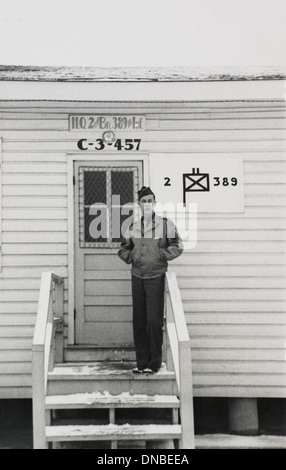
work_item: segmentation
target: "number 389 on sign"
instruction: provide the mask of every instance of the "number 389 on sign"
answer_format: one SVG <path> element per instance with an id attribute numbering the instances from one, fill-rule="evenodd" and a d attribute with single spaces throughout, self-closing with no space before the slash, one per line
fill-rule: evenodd
<path id="1" fill-rule="evenodd" d="M 229 179 L 230 178 L 224 177 L 222 178 L 218 177 L 214 177 L 215 184 L 214 182 L 213 186 L 220 186 L 220 185 L 225 186 L 232 185 L 230 186 L 235 186 L 239 183 L 238 182 L 237 178 L 233 177 Z"/>

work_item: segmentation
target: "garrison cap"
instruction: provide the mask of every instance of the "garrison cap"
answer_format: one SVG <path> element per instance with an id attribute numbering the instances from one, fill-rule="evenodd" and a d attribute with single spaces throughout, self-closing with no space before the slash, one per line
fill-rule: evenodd
<path id="1" fill-rule="evenodd" d="M 151 189 L 150 187 L 142 186 L 142 187 L 138 192 L 138 200 L 139 200 L 143 197 L 145 196 L 152 195 L 154 196 L 154 200 L 155 199 L 155 195 Z"/>

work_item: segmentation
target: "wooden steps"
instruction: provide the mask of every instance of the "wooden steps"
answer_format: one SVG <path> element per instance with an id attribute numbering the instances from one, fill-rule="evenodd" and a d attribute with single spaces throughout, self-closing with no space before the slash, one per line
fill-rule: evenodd
<path id="1" fill-rule="evenodd" d="M 128 424 L 122 425 L 109 424 L 109 425 L 65 426 L 47 426 L 46 429 L 47 442 L 85 441 L 132 440 L 163 440 L 180 439 L 181 435 L 181 425 L 158 425 L 154 424 L 150 425 L 132 425 Z"/>
<path id="2" fill-rule="evenodd" d="M 134 374 L 132 370 L 136 364 L 132 362 L 114 361 L 82 362 L 75 362 L 56 365 L 48 375 L 48 393 L 46 397 L 45 405 L 47 416 L 46 437 L 47 443 L 54 443 L 53 446 L 58 446 L 60 442 L 111 441 L 111 448 L 117 448 L 117 443 L 121 441 L 141 441 L 156 441 L 169 448 L 174 448 L 174 440 L 181 440 L 181 427 L 179 423 L 179 414 L 180 402 L 177 396 L 177 390 L 174 373 L 167 370 L 165 364 L 157 374 Z M 164 410 L 164 420 L 156 421 L 155 415 Z M 100 413 L 91 410 L 107 410 L 103 422 Z M 153 409 L 152 415 L 146 420 L 145 410 Z M 115 410 L 124 410 L 124 420 Z M 82 410 L 90 410 L 88 414 L 81 415 Z M 139 414 L 136 419 L 136 410 L 144 410 Z"/>
<path id="3" fill-rule="evenodd" d="M 115 347 L 105 346 L 107 347 L 101 346 L 101 347 L 94 345 L 95 346 L 85 345 L 69 345 L 67 349 L 65 349 L 64 354 L 64 362 L 84 362 L 113 361 L 135 361 L 135 350 L 133 346 Z"/>
<path id="4" fill-rule="evenodd" d="M 132 394 L 144 394 L 153 395 L 157 394 L 172 395 L 177 395 L 177 390 L 174 373 L 166 370 L 165 363 L 157 374 L 134 374 L 131 369 L 135 367 L 135 363 L 128 361 L 101 362 L 77 363 L 67 363 L 55 366 L 53 370 L 48 376 L 48 395 L 65 395 L 79 393 L 91 393 L 95 391 L 101 392 L 108 391 L 112 391 L 113 396 L 125 392 L 129 392 Z"/>
<path id="5" fill-rule="evenodd" d="M 102 408 L 175 408 L 179 408 L 180 404 L 179 400 L 176 396 L 168 395 L 155 395 L 153 396 L 140 394 L 132 395 L 129 392 L 118 395 L 112 395 L 108 392 L 100 393 L 102 392 L 96 392 L 92 393 L 65 395 L 47 396 L 46 401 L 46 409 L 52 409 L 56 410 L 63 409 L 79 409 Z"/>

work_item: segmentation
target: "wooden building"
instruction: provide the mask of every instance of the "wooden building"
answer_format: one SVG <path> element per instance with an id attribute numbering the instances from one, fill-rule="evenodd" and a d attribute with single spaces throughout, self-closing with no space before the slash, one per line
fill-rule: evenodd
<path id="1" fill-rule="evenodd" d="M 203 166 L 222 192 L 215 210 L 215 188 L 208 192 L 204 209 L 198 204 L 196 244 L 186 248 L 182 256 L 170 264 L 169 270 L 176 273 L 191 344 L 193 392 L 195 397 L 222 397 L 251 400 L 263 397 L 286 398 L 286 260 L 285 251 L 286 229 L 286 143 L 285 69 L 256 70 L 114 69 L 92 69 L 0 67 L 0 385 L 0 398 L 32 398 L 32 344 L 37 313 L 42 272 L 52 272 L 64 279 L 64 362 L 132 359 L 130 269 L 117 257 L 118 235 L 108 235 L 95 242 L 87 228 L 97 214 L 90 211 L 95 199 L 108 205 L 115 188 L 121 196 L 121 205 L 125 204 L 142 184 L 151 184 L 163 197 L 176 171 L 194 175 L 193 168 L 203 171 Z M 231 191 L 238 174 L 240 189 L 232 201 Z"/>

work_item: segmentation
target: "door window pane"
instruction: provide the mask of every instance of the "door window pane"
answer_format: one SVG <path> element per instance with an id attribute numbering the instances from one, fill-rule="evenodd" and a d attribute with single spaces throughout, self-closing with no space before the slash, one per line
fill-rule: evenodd
<path id="1" fill-rule="evenodd" d="M 133 204 L 135 197 L 135 192 L 138 191 L 138 167 L 99 167 L 92 166 L 88 167 L 79 167 L 79 230 L 80 246 L 84 248 L 92 247 L 113 248 L 118 247 L 121 240 L 122 230 L 122 223 L 129 224 L 131 224 L 133 212 Z"/>
<path id="2" fill-rule="evenodd" d="M 84 171 L 84 205 L 91 205 L 97 202 L 106 203 L 106 171 Z"/>
<path id="3" fill-rule="evenodd" d="M 108 241 L 108 215 L 106 212 L 106 207 L 99 208 L 101 207 L 96 208 L 96 206 L 92 206 L 89 208 L 84 208 L 84 236 L 85 242 L 92 243 L 100 243 Z"/>
<path id="4" fill-rule="evenodd" d="M 128 203 L 132 203 L 134 200 L 134 172 L 128 171 L 111 171 L 111 183 L 112 195 L 120 196 L 120 204 L 123 205 Z"/>

